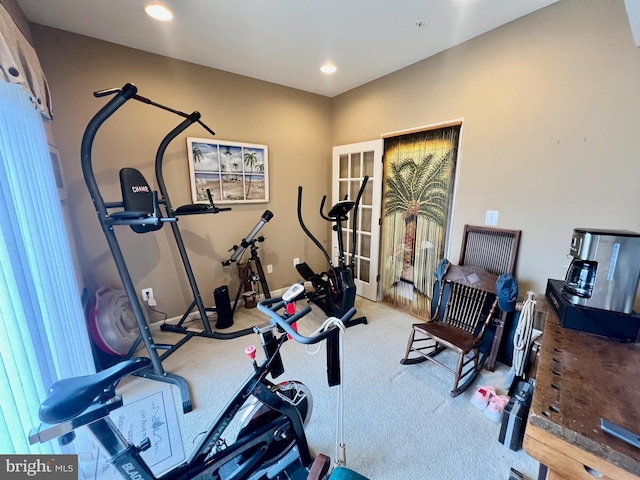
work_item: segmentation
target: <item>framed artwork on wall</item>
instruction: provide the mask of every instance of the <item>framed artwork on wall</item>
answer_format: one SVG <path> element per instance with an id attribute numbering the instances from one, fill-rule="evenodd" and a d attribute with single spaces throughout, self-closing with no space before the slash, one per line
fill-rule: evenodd
<path id="1" fill-rule="evenodd" d="M 192 201 L 196 203 L 209 203 L 207 190 L 209 190 L 215 203 L 265 203 L 269 201 L 268 162 L 268 149 L 266 145 L 233 142 L 229 141 L 187 137 L 187 146 L 191 181 Z"/>
<path id="2" fill-rule="evenodd" d="M 64 176 L 62 168 L 60 161 L 59 153 L 58 149 L 53 146 L 48 144 L 54 176 L 60 201 L 66 200 L 67 196 Z"/>

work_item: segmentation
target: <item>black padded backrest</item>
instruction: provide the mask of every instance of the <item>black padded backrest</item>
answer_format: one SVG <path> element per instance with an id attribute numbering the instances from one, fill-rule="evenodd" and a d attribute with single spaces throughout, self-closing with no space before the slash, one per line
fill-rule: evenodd
<path id="1" fill-rule="evenodd" d="M 124 209 L 128 212 L 138 212 L 140 217 L 149 216 L 154 215 L 154 194 L 146 180 L 140 171 L 134 168 L 127 167 L 120 170 L 120 180 Z M 144 233 L 157 230 L 161 228 L 163 224 L 159 222 L 157 224 L 141 225 L 131 225 L 132 230 L 138 233 Z"/>

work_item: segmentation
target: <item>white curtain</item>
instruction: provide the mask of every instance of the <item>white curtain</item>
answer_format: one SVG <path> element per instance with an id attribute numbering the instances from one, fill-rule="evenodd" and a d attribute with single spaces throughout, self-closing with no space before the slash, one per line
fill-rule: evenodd
<path id="1" fill-rule="evenodd" d="M 58 379 L 91 373 L 95 370 L 55 180 L 41 115 L 34 107 L 29 96 L 19 84 L 0 82 L 0 384 L 0 453 L 49 453 L 55 451 L 57 443 L 32 447 L 28 446 L 27 435 L 31 428 L 40 424 L 37 416 L 39 405 L 50 385 Z"/>

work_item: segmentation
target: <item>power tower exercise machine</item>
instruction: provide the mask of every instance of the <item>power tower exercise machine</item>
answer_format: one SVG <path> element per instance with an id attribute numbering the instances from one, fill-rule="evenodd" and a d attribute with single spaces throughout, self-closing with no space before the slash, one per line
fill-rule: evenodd
<path id="1" fill-rule="evenodd" d="M 140 333 L 126 357 L 130 359 L 142 341 L 150 358 L 150 365 L 138 371 L 136 375 L 146 378 L 175 384 L 180 390 L 185 414 L 193 409 L 187 383 L 183 377 L 166 372 L 161 362 L 196 334 L 212 338 L 227 339 L 253 333 L 251 328 L 229 333 L 214 332 L 210 327 L 207 312 L 215 311 L 214 307 L 205 310 L 177 224 L 178 216 L 211 213 L 217 213 L 231 208 L 217 208 L 209 195 L 209 204 L 186 205 L 173 211 L 162 174 L 162 160 L 168 144 L 179 134 L 194 123 L 198 123 L 211 134 L 216 134 L 201 121 L 199 112 L 187 114 L 154 102 L 137 94 L 137 88 L 132 84 L 93 93 L 95 97 L 113 95 L 112 99 L 95 114 L 86 127 L 81 143 L 81 161 L 84 178 L 127 296 Z M 178 325 L 164 325 L 162 329 L 185 334 L 183 338 L 175 344 L 158 344 L 153 339 L 113 227 L 127 225 L 137 233 L 148 233 L 159 229 L 166 223 L 170 223 L 193 294 L 194 300 Z M 152 191 L 143 175 L 136 169 L 124 168 L 119 172 L 123 201 L 105 202 L 100 192 L 93 170 L 92 150 L 96 133 L 106 120 L 131 99 L 168 111 L 184 118 L 182 122 L 164 137 L 157 152 L 155 166 L 158 183 L 162 197 L 160 199 L 157 191 Z M 196 305 L 203 324 L 203 329 L 183 328 L 182 323 Z"/>
<path id="2" fill-rule="evenodd" d="M 125 200 L 117 202 L 105 202 L 101 194 L 93 171 L 92 150 L 96 133 L 106 120 L 110 117 L 129 100 L 134 99 L 147 103 L 151 103 L 146 99 L 137 95 L 137 88 L 131 84 L 127 84 L 121 89 L 112 89 L 95 92 L 93 96 L 100 97 L 113 94 L 112 99 L 97 112 L 87 125 L 81 142 L 81 162 L 84 179 L 96 210 L 100 224 L 104 233 L 136 320 L 140 335 L 130 350 L 128 357 L 136 350 L 140 342 L 144 342 L 151 364 L 135 373 L 142 377 L 175 384 L 180 390 L 184 412 L 190 412 L 193 407 L 187 383 L 183 377 L 166 372 L 163 367 L 162 360 L 172 353 L 190 338 L 186 336 L 174 345 L 156 344 L 152 336 L 116 236 L 113 227 L 127 225 L 139 233 L 160 229 L 166 222 L 176 222 L 176 217 L 161 217 L 157 192 L 152 192 L 141 174 L 136 171 L 124 172 L 124 178 L 132 181 L 129 191 L 138 194 L 125 204 Z M 159 350 L 164 350 L 163 355 L 158 354 Z M 120 185 L 125 188 L 125 182 Z"/>
<path id="3" fill-rule="evenodd" d="M 296 265 L 297 270 L 304 280 L 311 282 L 313 290 L 306 294 L 309 301 L 315 303 L 329 316 L 341 317 L 345 312 L 354 307 L 356 292 L 356 286 L 354 282 L 354 275 L 358 230 L 358 213 L 360 201 L 369 178 L 365 175 L 354 202 L 346 197 L 337 203 L 325 214 L 324 209 L 327 197 L 323 196 L 320 206 L 320 216 L 325 220 L 333 224 L 331 229 L 337 234 L 338 257 L 335 265 L 326 249 L 309 230 L 303 221 L 302 212 L 302 206 L 303 186 L 298 186 L 298 197 L 297 210 L 299 223 L 306 234 L 322 252 L 329 266 L 329 270 L 321 273 L 315 273 L 305 261 Z M 349 220 L 348 215 L 353 211 L 351 225 L 351 250 L 347 256 L 344 249 L 344 242 L 345 226 Z M 366 316 L 347 321 L 346 326 L 350 326 L 367 323 Z"/>

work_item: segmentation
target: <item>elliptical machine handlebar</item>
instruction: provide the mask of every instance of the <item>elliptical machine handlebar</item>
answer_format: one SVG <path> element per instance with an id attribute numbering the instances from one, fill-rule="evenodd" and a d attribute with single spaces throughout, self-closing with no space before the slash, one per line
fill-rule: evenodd
<path id="1" fill-rule="evenodd" d="M 327 195 L 324 195 L 322 198 L 320 205 L 319 211 L 321 218 L 322 218 L 327 221 L 331 222 L 332 220 L 330 217 L 324 214 L 324 207 L 327 199 Z"/>
<path id="2" fill-rule="evenodd" d="M 257 305 L 259 310 L 269 316 L 271 323 L 280 328 L 289 335 L 297 342 L 302 344 L 309 345 L 318 343 L 332 335 L 334 329 L 339 327 L 334 327 L 315 334 L 311 336 L 304 336 L 297 332 L 291 325 L 311 311 L 311 306 L 306 306 L 298 312 L 290 316 L 281 315 L 278 311 L 290 303 L 282 299 L 289 297 L 288 293 L 293 289 L 299 288 L 301 284 L 293 284 L 282 297 L 276 297 L 260 301 Z M 341 321 L 345 322 L 352 318 L 356 312 L 355 308 L 351 308 L 341 317 Z"/>
<path id="3" fill-rule="evenodd" d="M 321 251 L 325 257 L 325 258 L 331 266 L 331 258 L 328 252 L 315 236 L 313 235 L 304 222 L 302 215 L 302 197 L 303 187 L 298 185 L 297 211 L 298 220 L 301 227 L 306 234 Z M 322 214 L 322 204 L 321 206 L 321 216 Z M 324 198 L 326 199 L 326 195 Z"/>

